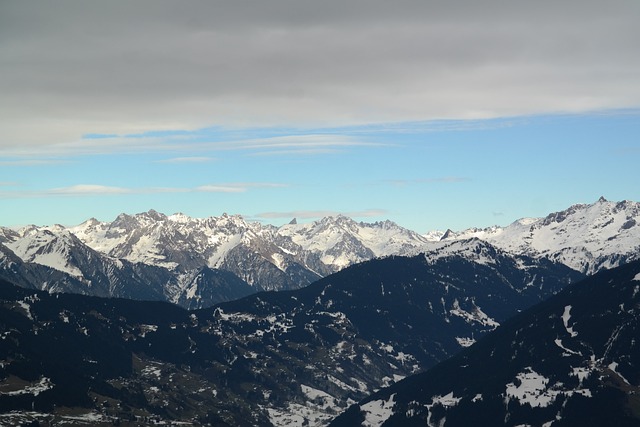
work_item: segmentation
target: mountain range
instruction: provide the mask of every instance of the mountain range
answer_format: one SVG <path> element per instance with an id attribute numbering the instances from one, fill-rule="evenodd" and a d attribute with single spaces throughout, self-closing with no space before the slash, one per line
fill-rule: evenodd
<path id="1" fill-rule="evenodd" d="M 562 263 L 587 274 L 592 274 L 605 268 L 611 268 L 637 258 L 640 251 L 639 227 L 640 219 L 640 203 L 628 201 L 610 202 L 602 197 L 593 204 L 580 204 L 574 205 L 563 211 L 552 213 L 545 217 L 536 219 L 528 218 L 518 220 L 506 227 L 493 227 L 482 229 L 475 228 L 456 233 L 449 230 L 443 235 L 442 240 L 457 240 L 475 237 L 489 242 L 498 247 L 512 253 L 523 254 L 535 257 L 545 257 Z"/>
<path id="2" fill-rule="evenodd" d="M 166 215 L 153 211 L 133 215 L 121 214 L 111 223 L 91 219 L 75 227 L 51 226 L 29 226 L 16 229 L 0 228 L 0 277 L 22 286 L 53 291 L 173 302 L 187 308 L 202 308 L 265 290 L 285 290 L 298 289 L 351 265 L 378 257 L 395 255 L 408 256 L 429 252 L 444 255 L 463 250 L 466 243 L 479 239 L 511 254 L 551 259 L 588 275 L 637 258 L 640 250 L 640 203 L 630 201 L 610 202 L 602 198 L 592 204 L 576 205 L 543 218 L 519 220 L 508 226 L 421 234 L 401 227 L 392 222 L 361 223 L 343 216 L 328 217 L 306 224 L 291 223 L 280 227 L 245 221 L 242 217 L 225 215 L 203 219 L 192 218 L 182 214 Z"/>
<path id="3" fill-rule="evenodd" d="M 248 426 L 397 425 L 572 425 L 638 425 L 636 323 L 640 283 L 638 208 L 635 202 L 612 203 L 603 199 L 536 219 L 522 219 L 509 226 L 420 235 L 389 222 L 359 223 L 342 216 L 280 227 L 245 222 L 240 216 L 199 219 L 153 212 L 120 216 L 111 224 L 90 220 L 76 227 L 49 226 L 0 229 L 0 424 L 131 425 L 185 423 L 192 425 Z"/>

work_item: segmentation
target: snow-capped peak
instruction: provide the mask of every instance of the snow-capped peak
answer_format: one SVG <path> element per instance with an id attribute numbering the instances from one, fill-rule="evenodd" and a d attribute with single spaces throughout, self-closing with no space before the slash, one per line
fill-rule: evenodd
<path id="1" fill-rule="evenodd" d="M 16 255 L 24 261 L 48 266 L 57 270 L 65 272 L 75 277 L 83 277 L 82 273 L 78 267 L 74 263 L 72 253 L 79 242 L 77 238 L 67 230 L 55 226 L 51 229 L 47 228 L 31 228 L 25 229 L 21 239 L 6 244 Z"/>
<path id="2" fill-rule="evenodd" d="M 498 247 L 513 253 L 537 257 L 542 256 L 561 262 L 575 269 L 588 273 L 615 266 L 626 260 L 637 258 L 640 251 L 640 203 L 627 201 L 619 202 L 610 202 L 602 197 L 593 204 L 576 204 L 562 211 L 552 213 L 543 218 L 524 218 L 516 221 L 506 227 L 491 227 L 483 229 L 469 229 L 458 233 L 446 232 L 442 240 L 460 240 L 474 237 L 485 240 Z"/>

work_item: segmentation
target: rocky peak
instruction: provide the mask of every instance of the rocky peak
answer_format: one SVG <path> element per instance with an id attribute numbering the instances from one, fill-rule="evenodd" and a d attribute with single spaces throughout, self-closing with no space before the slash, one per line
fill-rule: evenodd
<path id="1" fill-rule="evenodd" d="M 447 229 L 440 239 L 441 240 L 446 240 L 451 239 L 456 237 L 456 233 L 452 230 L 451 229 Z"/>
<path id="2" fill-rule="evenodd" d="M 150 209 L 149 211 L 144 214 L 147 217 L 156 221 L 163 221 L 167 219 L 167 215 L 160 213 L 153 209 Z"/>

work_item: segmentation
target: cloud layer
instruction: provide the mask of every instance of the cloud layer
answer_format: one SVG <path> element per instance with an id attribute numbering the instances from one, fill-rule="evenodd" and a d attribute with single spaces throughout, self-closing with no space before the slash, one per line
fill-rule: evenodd
<path id="1" fill-rule="evenodd" d="M 0 94 L 0 150 L 51 144 L 80 144 L 84 134 L 129 134 L 153 130 L 194 129 L 210 126 L 327 125 L 448 118 L 477 118 L 634 107 L 640 105 L 640 57 L 636 51 L 640 33 L 640 3 L 635 0 L 539 2 L 478 1 L 307 1 L 279 0 L 256 2 L 245 0 L 176 2 L 165 0 L 91 2 L 63 0 L 56 2 L 4 2 L 0 8 Z"/>

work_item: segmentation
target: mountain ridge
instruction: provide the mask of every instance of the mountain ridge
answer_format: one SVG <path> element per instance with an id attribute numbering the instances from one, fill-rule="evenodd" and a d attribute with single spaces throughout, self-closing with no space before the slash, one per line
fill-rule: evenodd
<path id="1" fill-rule="evenodd" d="M 631 201 L 611 202 L 602 197 L 592 204 L 575 204 L 564 210 L 551 213 L 541 218 L 526 218 L 520 219 L 505 227 L 494 226 L 482 229 L 473 228 L 458 232 L 451 232 L 444 240 L 459 240 L 474 237 L 485 240 L 507 251 L 536 257 L 543 256 L 563 263 L 577 270 L 592 274 L 604 268 L 610 268 L 638 258 L 640 251 L 640 203 Z"/>
<path id="2" fill-rule="evenodd" d="M 542 218 L 523 218 L 505 227 L 475 228 L 457 232 L 418 234 L 391 221 L 359 222 L 342 215 L 327 217 L 306 224 L 292 223 L 278 227 L 247 221 L 239 215 L 224 214 L 218 217 L 193 218 L 180 213 L 168 215 L 153 210 L 133 215 L 122 213 L 113 222 L 102 222 L 92 218 L 75 227 L 51 226 L 28 226 L 17 230 L 0 227 L 0 244 L 31 266 L 38 264 L 59 270 L 72 276 L 58 290 L 90 292 L 91 276 L 81 271 L 100 271 L 106 265 L 118 265 L 127 262 L 141 269 L 146 265 L 155 268 L 162 289 L 152 291 L 166 300 L 193 308 L 204 307 L 239 296 L 228 285 L 232 281 L 244 290 L 240 294 L 270 290 L 297 289 L 348 266 L 377 257 L 456 251 L 477 259 L 477 255 L 461 246 L 474 244 L 471 239 L 480 239 L 515 256 L 523 255 L 556 261 L 588 274 L 636 259 L 640 256 L 640 202 L 611 202 L 601 198 L 593 204 L 577 204 Z M 214 281 L 212 275 L 204 275 L 212 282 L 196 281 L 203 289 L 195 289 L 193 280 L 205 268 L 230 272 L 240 280 L 219 273 Z M 24 284 L 27 279 L 17 277 L 15 269 L 0 269 L 0 276 Z M 88 267 L 87 257 L 97 260 L 94 266 Z M 79 288 L 74 280 L 86 284 Z M 112 296 L 124 296 L 121 291 Z M 117 287 L 117 282 L 106 286 Z"/>

